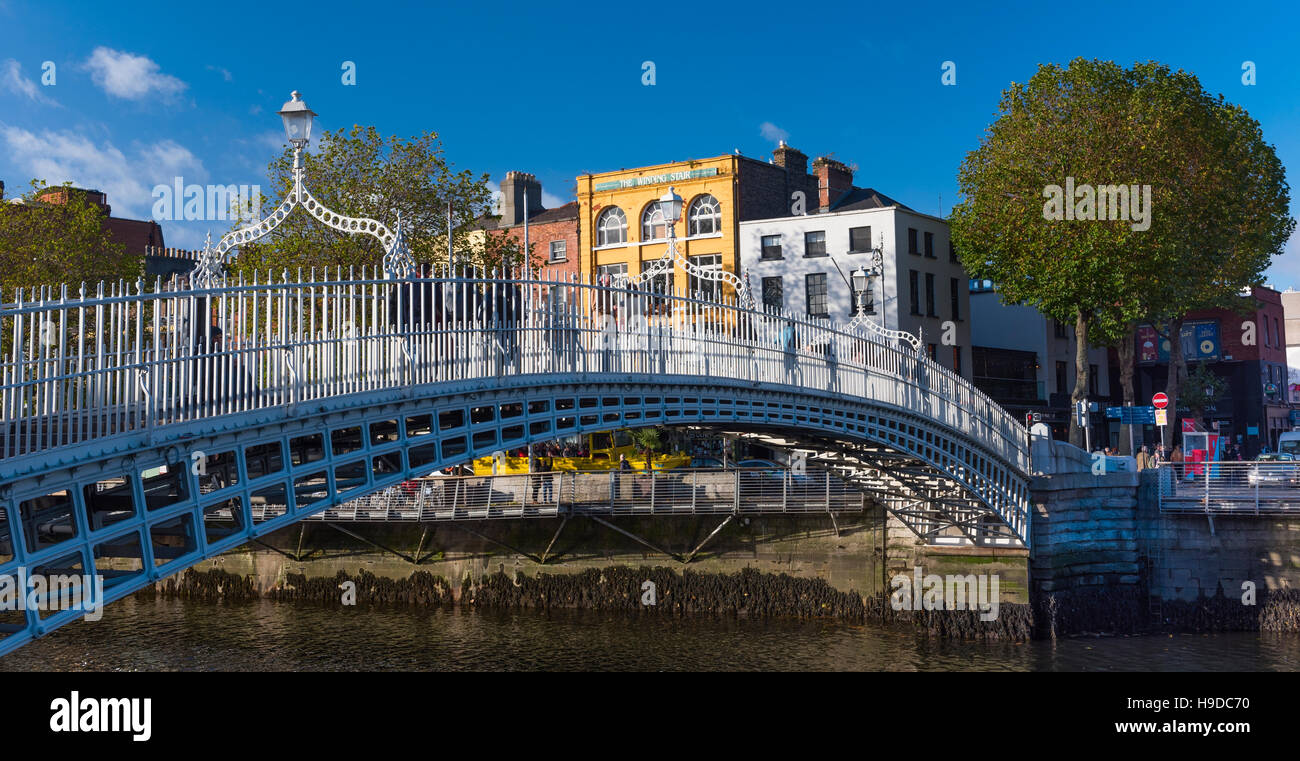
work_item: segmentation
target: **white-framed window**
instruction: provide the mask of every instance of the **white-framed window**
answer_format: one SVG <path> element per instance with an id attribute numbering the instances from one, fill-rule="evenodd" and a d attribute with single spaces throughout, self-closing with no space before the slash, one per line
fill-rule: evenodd
<path id="1" fill-rule="evenodd" d="M 617 263 L 615 264 L 597 265 L 597 285 L 615 286 L 619 285 L 621 280 L 626 278 L 628 271 L 628 267 L 627 263 Z"/>
<path id="2" fill-rule="evenodd" d="M 688 236 L 707 235 L 715 234 L 721 232 L 721 224 L 720 205 L 716 198 L 709 194 L 705 194 L 695 198 L 691 203 L 688 210 Z"/>
<path id="3" fill-rule="evenodd" d="M 715 300 L 720 292 L 720 281 L 706 277 L 691 274 L 689 280 L 690 296 L 698 299 L 709 300 Z M 707 271 L 711 274 L 720 271 L 722 267 L 722 259 L 721 254 L 709 254 L 690 257 L 690 261 L 695 268 Z"/>
<path id="4" fill-rule="evenodd" d="M 550 241 L 549 248 L 549 260 L 552 262 L 562 262 L 567 260 L 567 246 L 566 241 L 562 240 Z"/>
<path id="5" fill-rule="evenodd" d="M 667 226 L 666 219 L 659 201 L 654 201 L 645 207 L 642 217 L 642 228 L 641 241 L 643 242 L 663 240 L 667 238 Z"/>
<path id="6" fill-rule="evenodd" d="M 597 234 L 597 247 L 616 245 L 626 243 L 627 239 L 627 218 L 622 209 L 616 206 L 612 206 L 603 210 L 598 217 L 596 228 Z"/>

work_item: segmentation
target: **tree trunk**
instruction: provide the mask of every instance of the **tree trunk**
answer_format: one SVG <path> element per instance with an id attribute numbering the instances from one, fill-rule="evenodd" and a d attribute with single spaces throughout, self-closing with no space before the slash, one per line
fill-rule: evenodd
<path id="1" fill-rule="evenodd" d="M 1084 430 L 1077 424 L 1077 417 L 1074 407 L 1087 396 L 1089 367 L 1088 360 L 1088 344 L 1086 315 L 1080 306 L 1076 311 L 1076 352 L 1075 356 L 1076 372 L 1076 383 L 1071 397 L 1072 407 L 1070 414 L 1069 442 L 1073 445 L 1084 449 L 1086 445 Z"/>
<path id="2" fill-rule="evenodd" d="M 1165 392 L 1168 398 L 1168 410 L 1167 441 L 1161 442 L 1172 450 L 1179 431 L 1179 422 L 1177 417 L 1178 401 L 1178 393 L 1187 376 L 1186 362 L 1182 349 L 1181 338 L 1182 316 L 1168 320 L 1168 336 L 1170 343 L 1170 356 L 1167 382 Z"/>
<path id="3" fill-rule="evenodd" d="M 1135 394 L 1133 381 L 1135 369 L 1135 339 L 1136 327 L 1134 324 L 1129 330 L 1117 347 L 1119 366 L 1119 378 L 1122 391 L 1122 405 L 1131 407 L 1135 402 Z M 1136 447 L 1141 447 L 1138 431 L 1131 431 L 1132 423 L 1122 426 L 1119 444 L 1120 453 L 1127 456 L 1136 455 L 1130 443 L 1131 439 Z"/>

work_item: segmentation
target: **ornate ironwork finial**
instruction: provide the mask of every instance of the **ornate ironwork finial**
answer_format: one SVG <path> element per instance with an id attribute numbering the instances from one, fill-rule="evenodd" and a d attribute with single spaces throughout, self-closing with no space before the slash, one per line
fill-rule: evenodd
<path id="1" fill-rule="evenodd" d="M 213 287 L 222 276 L 222 254 L 212 246 L 212 237 L 209 229 L 206 236 L 204 248 L 195 266 L 191 279 L 194 287 L 204 289 Z"/>
<path id="2" fill-rule="evenodd" d="M 392 244 L 383 259 L 383 267 L 386 279 L 406 279 L 412 277 L 416 268 L 415 264 L 405 240 L 404 226 L 400 211 L 398 211 L 395 231 Z"/>

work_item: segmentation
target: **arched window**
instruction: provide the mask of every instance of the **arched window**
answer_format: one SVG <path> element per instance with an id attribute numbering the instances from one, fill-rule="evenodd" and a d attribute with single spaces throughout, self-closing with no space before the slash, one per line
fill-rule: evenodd
<path id="1" fill-rule="evenodd" d="M 627 221 L 625 213 L 618 206 L 611 206 L 602 211 L 598 218 L 597 225 L 597 247 L 621 244 L 627 242 Z"/>
<path id="2" fill-rule="evenodd" d="M 645 208 L 642 218 L 642 233 L 641 238 L 642 242 L 662 240 L 667 238 L 667 227 L 665 217 L 659 201 L 654 201 Z"/>
<path id="3" fill-rule="evenodd" d="M 719 202 L 712 195 L 704 194 L 694 199 L 689 206 L 688 215 L 688 236 L 707 235 L 718 233 L 721 227 Z"/>

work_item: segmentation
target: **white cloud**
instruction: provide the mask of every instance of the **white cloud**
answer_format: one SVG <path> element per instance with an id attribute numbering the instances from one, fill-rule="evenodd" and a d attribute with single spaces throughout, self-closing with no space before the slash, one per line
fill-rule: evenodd
<path id="1" fill-rule="evenodd" d="M 770 122 L 763 122 L 760 126 L 760 135 L 766 140 L 775 143 L 787 140 L 790 133 Z"/>
<path id="2" fill-rule="evenodd" d="M 229 82 L 233 81 L 233 76 L 231 72 L 224 68 L 211 65 L 207 65 L 205 69 L 220 73 L 225 81 Z"/>
<path id="3" fill-rule="evenodd" d="M 0 63 L 0 90 L 6 90 L 47 105 L 58 105 L 56 101 L 45 96 L 36 82 L 25 77 L 22 73 L 21 63 L 13 59 L 8 59 Z"/>
<path id="4" fill-rule="evenodd" d="M 92 75 L 92 80 L 110 95 L 129 100 L 141 100 L 154 91 L 164 97 L 170 97 L 178 94 L 189 86 L 176 77 L 160 73 L 160 66 L 149 58 L 101 46 L 95 49 L 86 64 Z"/>
<path id="5" fill-rule="evenodd" d="M 7 156 L 16 167 L 32 178 L 40 179 L 51 185 L 70 182 L 79 187 L 96 189 L 106 192 L 115 216 L 139 219 L 150 219 L 153 201 L 152 190 L 158 184 L 172 185 L 179 176 L 187 184 L 208 182 L 208 173 L 201 160 L 186 148 L 170 140 L 144 145 L 134 145 L 129 154 L 108 142 L 98 145 L 85 136 L 71 131 L 43 131 L 38 134 L 16 127 L 0 126 L 0 139 Z"/>

